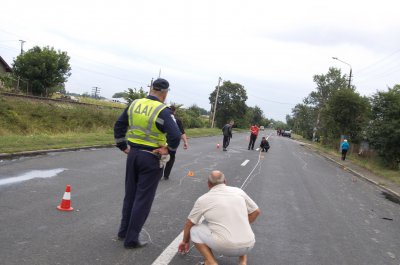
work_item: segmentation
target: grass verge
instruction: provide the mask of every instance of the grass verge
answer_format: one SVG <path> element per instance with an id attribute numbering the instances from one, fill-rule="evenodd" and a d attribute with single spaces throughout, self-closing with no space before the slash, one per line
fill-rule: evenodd
<path id="1" fill-rule="evenodd" d="M 68 148 L 88 146 L 101 145 L 114 144 L 114 139 L 113 134 L 110 130 L 109 132 L 83 133 L 66 133 L 49 135 L 45 134 L 37 134 L 25 136 L 17 135 L 0 136 L 0 153 L 13 153 L 27 151 L 45 150 L 52 149 Z"/>
<path id="2" fill-rule="evenodd" d="M 26 151 L 47 150 L 51 149 L 70 148 L 88 146 L 114 144 L 113 130 L 108 131 L 102 131 L 94 133 L 81 133 L 73 132 L 54 134 L 34 134 L 25 136 L 17 135 L 4 135 L 0 136 L 0 153 L 13 153 Z M 221 135 L 221 130 L 217 128 L 198 128 L 194 129 L 187 129 L 186 133 L 189 139 L 199 137 Z"/>

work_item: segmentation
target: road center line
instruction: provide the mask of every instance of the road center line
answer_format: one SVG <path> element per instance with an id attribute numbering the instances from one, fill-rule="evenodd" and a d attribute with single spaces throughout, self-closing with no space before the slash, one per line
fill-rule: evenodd
<path id="1" fill-rule="evenodd" d="M 247 165 L 247 164 L 249 161 L 250 160 L 245 160 L 241 165 L 242 167 Z"/>

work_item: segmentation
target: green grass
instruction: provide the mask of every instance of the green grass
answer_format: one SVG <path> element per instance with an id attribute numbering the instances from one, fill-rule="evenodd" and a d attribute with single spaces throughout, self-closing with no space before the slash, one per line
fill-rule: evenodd
<path id="1" fill-rule="evenodd" d="M 378 156 L 364 157 L 358 156 L 357 153 L 351 153 L 347 155 L 346 160 L 348 160 L 355 164 L 364 168 L 379 176 L 380 176 L 393 182 L 400 185 L 400 170 L 393 170 L 386 167 L 382 161 Z M 312 145 L 315 149 L 333 156 L 339 157 L 341 155 L 338 151 L 331 148 L 305 139 L 298 135 L 292 135 L 292 138 L 306 142 Z"/>
<path id="2" fill-rule="evenodd" d="M 192 138 L 199 137 L 208 136 L 221 135 L 222 133 L 221 129 L 217 128 L 195 128 L 193 129 L 185 129 L 185 132 L 188 138 Z"/>
<path id="3" fill-rule="evenodd" d="M 85 97 L 78 97 L 79 101 L 79 102 L 84 103 L 96 105 L 110 107 L 125 109 L 127 105 L 123 103 L 113 102 L 111 102 L 103 100 L 96 99 Z"/>
<path id="4" fill-rule="evenodd" d="M 90 106 L 74 104 L 63 102 L 42 101 L 17 98 L 0 98 L 0 136 L 18 135 L 25 136 L 27 135 L 46 134 L 52 135 L 73 132 L 78 133 L 85 133 L 103 131 L 108 128 L 112 128 L 115 121 L 122 111 L 122 110 L 106 108 L 98 108 L 94 106 Z"/>
<path id="5" fill-rule="evenodd" d="M 74 132 L 50 135 L 44 134 L 37 134 L 24 136 L 18 135 L 14 135 L 0 136 L 0 153 L 13 153 L 27 151 L 46 150 L 53 149 L 68 148 L 88 146 L 114 144 L 114 139 L 112 131 L 105 132 L 87 133 L 74 133 Z"/>
<path id="6" fill-rule="evenodd" d="M 114 138 L 112 129 L 105 130 L 94 133 L 90 133 L 71 132 L 52 134 L 47 134 L 17 135 L 4 135 L 0 136 L 0 153 L 13 153 L 25 151 L 45 150 L 54 149 L 80 147 L 98 145 L 109 145 L 114 144 Z M 186 133 L 189 139 L 199 137 L 206 136 L 221 135 L 220 129 L 200 128 L 196 129 L 187 129 Z"/>

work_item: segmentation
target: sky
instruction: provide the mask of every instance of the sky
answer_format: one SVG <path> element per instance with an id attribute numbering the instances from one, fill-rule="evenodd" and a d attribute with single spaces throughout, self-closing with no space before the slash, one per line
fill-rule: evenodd
<path id="1" fill-rule="evenodd" d="M 14 0 L 3 3 L 0 19 L 0 56 L 11 66 L 14 59 L 20 54 L 21 40 L 25 40 L 22 48 L 26 51 L 35 46 L 49 46 L 68 53 L 72 70 L 66 86 L 67 92 L 80 93 L 91 93 L 94 86 L 100 87 L 100 95 L 107 98 L 130 88 L 147 88 L 153 78 L 160 76 L 170 82 L 170 90 L 166 103 L 177 103 L 189 106 L 194 104 L 210 111 L 209 95 L 217 86 L 219 77 L 244 86 L 248 95 L 247 106 L 260 106 L 266 118 L 284 121 L 287 114 L 291 114 L 292 108 L 317 87 L 313 81 L 313 75 L 327 73 L 330 67 L 340 68 L 343 74 L 349 75 L 351 67 L 353 74 L 352 83 L 361 95 L 369 96 L 400 83 L 400 20 L 398 16 L 400 5 L 397 0 L 364 1 L 352 0 L 325 1 L 321 0 L 284 0 L 278 1 L 256 0 L 203 0 L 199 1 L 185 0 L 146 0 L 80 1 Z M 336 56 L 340 61 L 331 58 Z"/>

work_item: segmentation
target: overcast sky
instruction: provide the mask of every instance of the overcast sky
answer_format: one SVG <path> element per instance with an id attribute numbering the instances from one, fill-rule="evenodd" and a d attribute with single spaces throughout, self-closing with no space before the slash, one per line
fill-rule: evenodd
<path id="1" fill-rule="evenodd" d="M 20 53 L 20 40 L 25 40 L 24 51 L 36 46 L 51 46 L 58 50 L 66 51 L 71 58 L 72 75 L 66 84 L 66 91 L 80 93 L 91 92 L 93 86 L 101 87 L 100 95 L 109 98 L 115 93 L 131 88 L 147 88 L 152 78 L 157 78 L 161 69 L 161 76 L 169 81 L 171 90 L 166 101 L 183 104 L 187 106 L 194 104 L 210 110 L 209 95 L 216 88 L 219 78 L 242 84 L 248 92 L 247 106 L 260 106 L 267 118 L 285 121 L 286 114 L 315 88 L 312 78 L 316 74 L 326 74 L 330 66 L 339 68 L 348 75 L 351 68 L 344 63 L 331 59 L 337 57 L 351 65 L 354 76 L 352 81 L 360 94 L 369 96 L 378 90 L 382 90 L 400 83 L 400 22 L 399 15 L 400 5 L 398 0 L 363 1 L 347 0 L 326 1 L 320 0 L 267 1 L 207 0 L 158 0 L 68 1 L 15 0 L 3 2 L 0 18 L 0 54 L 11 67 L 14 58 Z"/>

